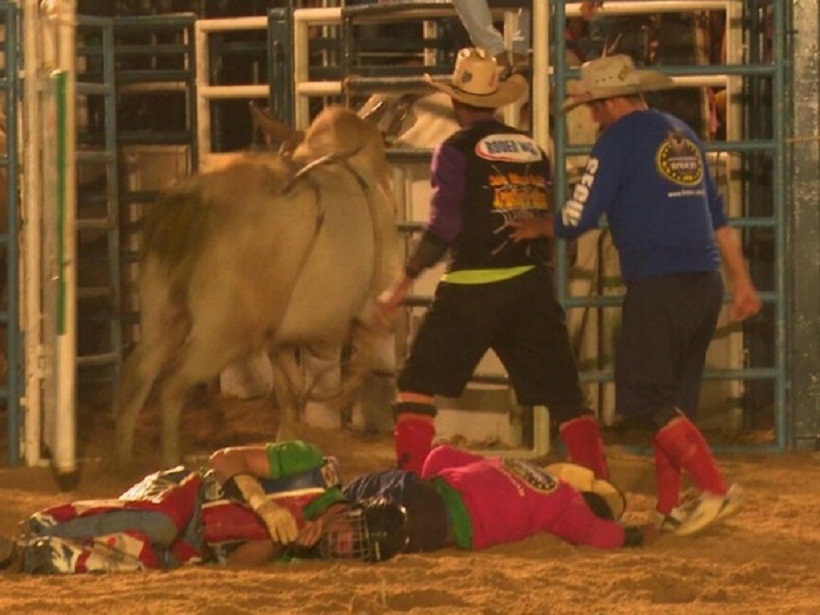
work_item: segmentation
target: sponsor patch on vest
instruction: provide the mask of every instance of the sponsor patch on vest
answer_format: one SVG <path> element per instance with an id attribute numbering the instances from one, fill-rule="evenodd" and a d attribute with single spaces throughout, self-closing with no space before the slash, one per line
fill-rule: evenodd
<path id="1" fill-rule="evenodd" d="M 523 460 L 515 459 L 505 459 L 503 462 L 505 469 L 538 492 L 548 493 L 553 491 L 558 487 L 558 482 L 553 476 L 541 469 Z"/>
<path id="2" fill-rule="evenodd" d="M 693 141 L 676 132 L 670 132 L 667 137 L 660 145 L 656 154 L 656 166 L 662 176 L 679 185 L 690 187 L 700 184 L 703 179 L 703 161 L 698 148 Z"/>
<path id="3" fill-rule="evenodd" d="M 510 133 L 512 134 L 492 134 L 480 140 L 475 147 L 475 152 L 477 156 L 483 159 L 495 161 L 525 163 L 538 161 L 542 160 L 541 150 L 532 138 L 525 135 Z"/>

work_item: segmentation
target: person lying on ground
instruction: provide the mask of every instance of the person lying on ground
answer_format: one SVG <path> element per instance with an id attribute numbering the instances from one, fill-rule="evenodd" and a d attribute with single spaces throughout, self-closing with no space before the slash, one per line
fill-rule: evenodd
<path id="1" fill-rule="evenodd" d="M 23 522 L 20 535 L 14 538 L 0 537 L 0 568 L 35 574 L 64 574 L 158 569 L 169 570 L 183 565 L 213 563 L 253 566 L 280 559 L 311 557 L 379 562 L 387 560 L 406 547 L 405 514 L 400 506 L 379 499 L 352 503 L 341 492 L 337 464 L 333 458 L 325 458 L 314 446 L 298 441 L 251 446 L 222 448 L 213 453 L 204 469 L 192 471 L 182 466 L 150 474 L 116 498 L 76 501 L 47 508 L 31 515 Z"/>
<path id="2" fill-rule="evenodd" d="M 655 536 L 654 525 L 641 526 L 625 525 L 619 522 L 627 504 L 623 493 L 609 481 L 596 478 L 591 470 L 573 463 L 558 463 L 542 468 L 528 461 L 485 456 L 441 444 L 430 451 L 419 473 L 403 470 L 392 470 L 367 474 L 353 480 L 342 489 L 350 501 L 377 497 L 402 506 L 407 512 L 408 551 L 431 551 L 452 546 L 468 550 L 481 550 L 495 545 L 520 541 L 540 533 L 552 534 L 574 545 L 607 549 L 638 546 L 650 542 Z"/>

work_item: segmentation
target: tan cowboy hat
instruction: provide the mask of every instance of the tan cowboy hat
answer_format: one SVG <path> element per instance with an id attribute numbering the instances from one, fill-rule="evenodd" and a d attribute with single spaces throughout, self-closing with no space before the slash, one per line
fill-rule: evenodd
<path id="1" fill-rule="evenodd" d="M 600 58 L 581 64 L 581 80 L 570 84 L 569 96 L 562 105 L 562 111 L 569 111 L 577 106 L 591 101 L 636 94 L 642 92 L 655 91 L 675 87 L 675 83 L 671 78 L 657 70 L 637 70 L 631 56 L 620 54 Z"/>
<path id="2" fill-rule="evenodd" d="M 568 483 L 577 490 L 583 493 L 592 493 L 601 497 L 611 512 L 614 520 L 619 520 L 626 509 L 626 499 L 623 493 L 611 483 L 605 480 L 596 478 L 593 472 L 587 468 L 570 462 L 561 462 L 546 466 L 545 470 L 553 476 Z"/>
<path id="3" fill-rule="evenodd" d="M 447 94 L 454 99 L 472 106 L 486 108 L 498 108 L 515 102 L 526 94 L 528 87 L 526 79 L 520 75 L 513 75 L 505 80 L 499 80 L 499 69 L 495 58 L 485 50 L 478 48 L 464 48 L 458 52 L 454 71 L 449 84 L 436 80 L 429 74 L 424 75 L 426 81 L 433 87 Z"/>

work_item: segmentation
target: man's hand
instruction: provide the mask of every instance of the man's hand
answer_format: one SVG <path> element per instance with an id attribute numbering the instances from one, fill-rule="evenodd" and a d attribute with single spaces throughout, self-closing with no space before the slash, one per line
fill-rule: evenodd
<path id="1" fill-rule="evenodd" d="M 516 243 L 524 240 L 535 239 L 541 237 L 548 237 L 553 236 L 553 227 L 552 218 L 548 216 L 543 218 L 531 216 L 529 217 L 521 217 L 508 221 L 505 226 L 514 229 L 508 234 L 509 239 Z"/>
<path id="2" fill-rule="evenodd" d="M 383 319 L 387 322 L 392 321 L 407 295 L 410 287 L 412 283 L 412 279 L 405 275 L 402 275 L 391 284 L 377 299 L 377 307 Z"/>
<path id="3" fill-rule="evenodd" d="M 656 541 L 660 533 L 654 524 L 645 524 L 643 525 L 627 525 L 623 526 L 624 530 L 624 547 L 637 547 L 646 546 Z"/>
<path id="4" fill-rule="evenodd" d="M 742 283 L 735 286 L 732 293 L 733 297 L 733 302 L 731 316 L 733 321 L 740 322 L 747 318 L 756 314 L 760 311 L 762 303 L 758 293 L 751 283 L 744 284 Z"/>
<path id="5" fill-rule="evenodd" d="M 715 230 L 715 239 L 718 245 L 731 289 L 733 301 L 731 316 L 734 321 L 741 321 L 757 313 L 761 308 L 761 301 L 752 281 L 742 251 L 740 236 L 735 228 L 728 226 L 724 226 Z"/>
<path id="6" fill-rule="evenodd" d="M 649 523 L 638 526 L 638 528 L 641 532 L 643 536 L 643 545 L 646 546 L 650 545 L 658 539 L 660 535 L 659 529 L 657 528 L 656 524 L 652 523 Z"/>
<path id="7" fill-rule="evenodd" d="M 256 477 L 248 474 L 237 474 L 232 479 L 249 506 L 263 521 L 273 542 L 280 544 L 288 544 L 296 539 L 298 532 L 295 520 L 290 511 L 268 498 L 259 481 Z"/>
<path id="8" fill-rule="evenodd" d="M 279 544 L 288 544 L 294 542 L 299 534 L 296 522 L 290 511 L 271 500 L 266 500 L 258 506 L 255 511 L 264 522 L 273 541 Z"/>
<path id="9" fill-rule="evenodd" d="M 313 546 L 318 542 L 321 537 L 324 525 L 321 520 L 317 520 L 313 521 L 305 521 L 295 541 L 297 545 L 308 548 Z"/>

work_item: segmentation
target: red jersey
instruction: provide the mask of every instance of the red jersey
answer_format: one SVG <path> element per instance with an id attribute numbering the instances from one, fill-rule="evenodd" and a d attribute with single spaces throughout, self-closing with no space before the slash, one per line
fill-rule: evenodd
<path id="1" fill-rule="evenodd" d="M 624 529 L 619 523 L 597 517 L 588 506 L 580 493 L 568 484 L 554 477 L 542 469 L 522 460 L 487 458 L 447 446 L 438 446 L 426 458 L 422 471 L 423 479 L 440 478 L 461 496 L 472 526 L 472 544 L 458 544 L 461 548 L 483 549 L 493 545 L 518 541 L 539 533 L 553 534 L 573 544 L 605 548 L 617 548 L 624 545 Z"/>

